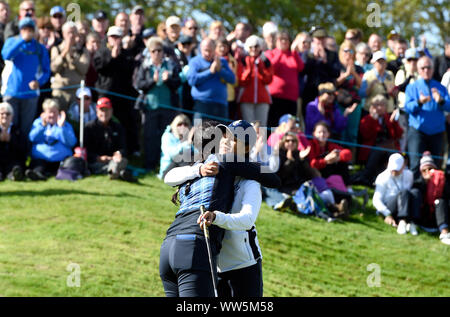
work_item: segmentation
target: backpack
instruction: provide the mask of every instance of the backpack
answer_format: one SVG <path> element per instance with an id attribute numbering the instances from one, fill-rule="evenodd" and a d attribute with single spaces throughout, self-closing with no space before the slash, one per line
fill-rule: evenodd
<path id="1" fill-rule="evenodd" d="M 328 219 L 328 210 L 325 204 L 314 185 L 309 181 L 307 181 L 302 184 L 293 197 L 293 199 L 297 206 L 298 211 L 303 214 L 308 215 L 315 215 L 321 218 Z"/>
<path id="2" fill-rule="evenodd" d="M 79 157 L 69 156 L 62 162 L 57 172 L 56 179 L 61 180 L 69 180 L 74 181 L 82 178 L 89 175 L 89 171 L 88 170 L 86 161 L 82 158 Z"/>

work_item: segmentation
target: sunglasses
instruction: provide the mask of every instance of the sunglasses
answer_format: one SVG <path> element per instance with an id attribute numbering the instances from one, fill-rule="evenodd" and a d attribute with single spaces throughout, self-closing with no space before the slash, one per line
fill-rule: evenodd
<path id="1" fill-rule="evenodd" d="M 349 53 L 353 54 L 354 52 L 354 50 L 352 49 L 344 49 L 343 52 L 348 53 Z"/>
<path id="2" fill-rule="evenodd" d="M 188 123 L 184 122 L 181 122 L 176 125 L 178 126 L 188 126 Z"/>
<path id="3" fill-rule="evenodd" d="M 35 10 L 35 8 L 25 8 L 21 10 L 28 12 L 29 11 L 34 12 Z"/>
<path id="4" fill-rule="evenodd" d="M 192 30 L 196 30 L 199 28 L 197 27 L 190 27 L 187 29 Z"/>
<path id="5" fill-rule="evenodd" d="M 8 116 L 11 116 L 11 113 L 9 112 L 2 112 L 4 113 L 0 113 L 0 117 L 2 115 Z"/>
<path id="6" fill-rule="evenodd" d="M 54 17 L 52 18 L 61 19 L 63 18 L 63 15 L 57 14 L 52 16 Z"/>

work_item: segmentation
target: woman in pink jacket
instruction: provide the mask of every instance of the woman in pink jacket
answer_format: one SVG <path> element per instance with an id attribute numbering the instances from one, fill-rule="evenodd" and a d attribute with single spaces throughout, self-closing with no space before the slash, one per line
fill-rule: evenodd
<path id="1" fill-rule="evenodd" d="M 304 69 L 304 64 L 298 53 L 290 51 L 290 39 L 288 31 L 282 31 L 277 34 L 276 41 L 276 48 L 265 53 L 272 65 L 274 72 L 273 79 L 269 86 L 269 90 L 272 97 L 272 104 L 269 113 L 269 122 L 270 126 L 276 126 L 280 117 L 287 112 L 295 116 L 297 112 L 297 100 L 299 96 L 299 88 L 298 75 Z"/>
<path id="2" fill-rule="evenodd" d="M 237 74 L 240 88 L 238 98 L 241 108 L 242 118 L 249 122 L 259 121 L 261 126 L 266 127 L 271 99 L 270 93 L 267 85 L 271 83 L 273 75 L 273 69 L 269 60 L 262 51 L 263 40 L 256 35 L 252 35 L 245 41 L 245 49 L 249 54 L 239 61 Z"/>

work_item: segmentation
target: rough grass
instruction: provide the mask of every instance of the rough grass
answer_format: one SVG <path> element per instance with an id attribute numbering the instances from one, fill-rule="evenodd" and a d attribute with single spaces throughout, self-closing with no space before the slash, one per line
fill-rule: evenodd
<path id="1" fill-rule="evenodd" d="M 173 220 L 177 208 L 169 202 L 173 191 L 154 176 L 140 178 L 140 185 L 111 180 L 100 175 L 75 182 L 51 180 L 44 182 L 27 182 L 15 183 L 7 181 L 0 184 L 0 296 L 165 296 L 158 274 L 159 249 L 167 228 Z M 263 253 L 264 295 L 269 296 L 450 296 L 449 279 L 449 247 L 440 243 L 436 237 L 422 232 L 418 237 L 400 236 L 375 215 L 373 209 L 361 210 L 356 203 L 350 220 L 342 223 L 327 223 L 320 219 L 276 212 L 263 204 L 257 224 L 258 234 Z M 380 266 L 381 287 L 368 287 L 367 280 L 370 274 L 366 267 L 373 262 Z M 67 280 L 71 273 L 67 268 L 72 262 L 80 266 L 80 287 L 67 287 Z"/>

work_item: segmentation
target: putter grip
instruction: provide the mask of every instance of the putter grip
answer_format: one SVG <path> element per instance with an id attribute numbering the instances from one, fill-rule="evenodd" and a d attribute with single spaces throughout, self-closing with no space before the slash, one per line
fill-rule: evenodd
<path id="1" fill-rule="evenodd" d="M 209 239 L 209 232 L 208 228 L 205 223 L 203 227 L 203 229 L 205 238 Z M 202 204 L 200 207 L 201 214 L 202 216 L 205 212 L 205 208 Z M 205 222 L 205 219 L 202 221 Z"/>

